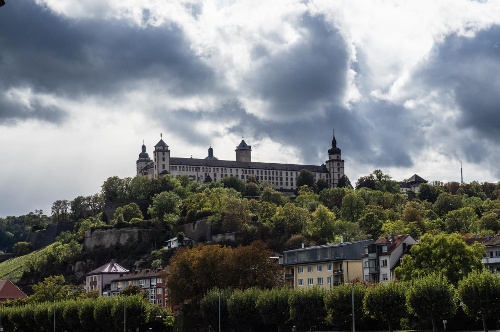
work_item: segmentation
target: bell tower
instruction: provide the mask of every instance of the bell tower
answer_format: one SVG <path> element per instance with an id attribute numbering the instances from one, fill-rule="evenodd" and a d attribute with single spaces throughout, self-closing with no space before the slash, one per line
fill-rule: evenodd
<path id="1" fill-rule="evenodd" d="M 236 154 L 236 161 L 247 162 L 251 162 L 251 146 L 246 144 L 246 143 L 242 138 L 242 140 L 235 150 Z"/>
<path id="2" fill-rule="evenodd" d="M 328 170 L 330 175 L 329 182 L 330 187 L 334 188 L 338 186 L 339 179 L 344 175 L 344 161 L 341 157 L 341 149 L 337 147 L 337 144 L 334 131 L 333 129 L 332 147 L 328 151 L 328 159 L 326 162 L 326 166 Z"/>
<path id="3" fill-rule="evenodd" d="M 170 151 L 168 145 L 164 142 L 162 138 L 162 134 L 160 134 L 161 140 L 154 146 L 154 178 L 158 178 L 160 175 L 169 174 L 170 172 Z"/>

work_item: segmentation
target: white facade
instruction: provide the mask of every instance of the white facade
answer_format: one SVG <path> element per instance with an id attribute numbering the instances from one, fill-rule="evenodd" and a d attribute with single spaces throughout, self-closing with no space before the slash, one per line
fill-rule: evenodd
<path id="1" fill-rule="evenodd" d="M 328 150 L 328 159 L 324 165 L 309 165 L 287 164 L 256 162 L 251 162 L 251 147 L 243 141 L 236 148 L 236 161 L 219 160 L 213 156 L 213 150 L 210 146 L 208 157 L 203 159 L 170 157 L 170 151 L 168 145 L 161 139 L 155 146 L 154 161 L 148 160 L 144 144 L 143 151 L 137 161 L 137 175 L 144 175 L 156 178 L 167 173 L 176 176 L 187 175 L 190 179 L 199 183 L 210 181 L 218 181 L 226 177 L 234 176 L 246 182 L 250 177 L 254 177 L 260 182 L 270 182 L 276 190 L 291 191 L 297 189 L 296 180 L 301 170 L 306 169 L 313 173 L 316 181 L 323 179 L 332 187 L 336 187 L 340 178 L 344 175 L 344 161 L 341 157 L 341 150 L 337 148 L 335 136 L 333 135 L 332 148 Z"/>

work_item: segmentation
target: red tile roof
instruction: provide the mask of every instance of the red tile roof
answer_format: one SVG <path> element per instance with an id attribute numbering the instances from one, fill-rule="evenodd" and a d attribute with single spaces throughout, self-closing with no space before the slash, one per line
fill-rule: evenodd
<path id="1" fill-rule="evenodd" d="M 9 280 L 0 280 L 0 301 L 12 299 L 16 299 L 25 298 L 28 296 L 23 292 L 15 285 Z"/>

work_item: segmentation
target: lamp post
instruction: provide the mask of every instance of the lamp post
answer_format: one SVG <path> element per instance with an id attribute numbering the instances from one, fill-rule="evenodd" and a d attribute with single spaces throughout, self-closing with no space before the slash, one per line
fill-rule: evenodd
<path id="1" fill-rule="evenodd" d="M 219 318 L 218 316 L 219 320 L 219 332 L 221 332 L 221 295 L 220 290 L 219 288 L 218 299 L 218 310 Z"/>
<path id="2" fill-rule="evenodd" d="M 352 332 L 355 332 L 355 318 L 354 301 L 354 281 L 353 279 L 351 286 L 351 296 L 352 314 Z"/>

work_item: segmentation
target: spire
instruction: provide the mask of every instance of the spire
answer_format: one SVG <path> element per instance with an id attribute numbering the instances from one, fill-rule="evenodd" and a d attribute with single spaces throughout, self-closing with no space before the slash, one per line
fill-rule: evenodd
<path id="1" fill-rule="evenodd" d="M 333 136 L 332 139 L 332 147 L 328 150 L 328 154 L 330 155 L 337 154 L 341 154 L 341 148 L 340 150 L 337 146 L 337 142 L 336 141 L 334 129 L 332 131 Z"/>

